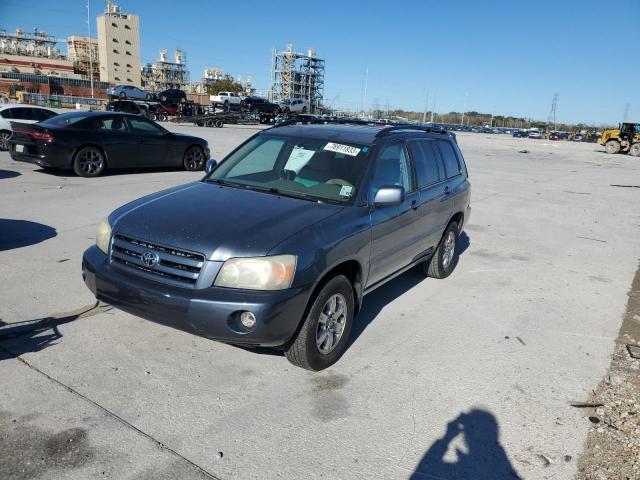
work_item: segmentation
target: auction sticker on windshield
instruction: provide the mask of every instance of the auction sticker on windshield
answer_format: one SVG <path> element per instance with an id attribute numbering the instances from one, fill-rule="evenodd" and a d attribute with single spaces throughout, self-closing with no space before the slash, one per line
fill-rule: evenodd
<path id="1" fill-rule="evenodd" d="M 354 147 L 342 144 L 332 143 L 328 143 L 323 150 L 336 152 L 345 154 L 351 156 L 356 156 L 360 153 L 361 149 Z"/>

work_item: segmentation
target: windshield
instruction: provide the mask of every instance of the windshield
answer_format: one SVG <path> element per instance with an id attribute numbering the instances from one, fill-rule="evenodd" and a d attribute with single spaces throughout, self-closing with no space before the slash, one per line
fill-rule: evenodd
<path id="1" fill-rule="evenodd" d="M 93 114 L 90 112 L 83 112 L 81 113 L 70 113 L 58 115 L 46 120 L 39 123 L 40 125 L 63 126 L 68 126 L 87 118 Z"/>
<path id="2" fill-rule="evenodd" d="M 333 203 L 347 204 L 355 197 L 363 175 L 367 168 L 370 147 L 321 139 L 281 137 L 262 134 L 255 137 L 232 154 L 206 177 L 205 181 L 215 181 L 237 187 L 260 190 L 265 192 Z"/>

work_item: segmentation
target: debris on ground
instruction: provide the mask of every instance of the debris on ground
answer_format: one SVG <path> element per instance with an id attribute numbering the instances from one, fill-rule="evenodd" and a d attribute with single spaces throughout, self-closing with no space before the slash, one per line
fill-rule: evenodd
<path id="1" fill-rule="evenodd" d="M 575 407 L 585 408 L 585 421 L 590 422 L 590 428 L 585 449 L 578 463 L 577 480 L 640 479 L 640 345 L 640 323 L 635 319 L 640 313 L 640 269 L 636 274 L 631 290 L 623 325 L 615 346 L 609 373 L 601 382 L 588 402 L 573 402 L 569 404 Z M 636 352 L 639 357 L 633 357 Z"/>
<path id="2" fill-rule="evenodd" d="M 529 151 L 525 149 L 521 150 L 517 153 L 529 153 Z"/>

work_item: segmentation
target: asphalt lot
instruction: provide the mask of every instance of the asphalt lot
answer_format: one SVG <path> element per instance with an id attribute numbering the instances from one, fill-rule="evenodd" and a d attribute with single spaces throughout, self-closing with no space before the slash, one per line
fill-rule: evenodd
<path id="1" fill-rule="evenodd" d="M 470 170 L 473 212 L 462 243 L 458 269 L 446 280 L 425 279 L 413 270 L 367 296 L 345 356 L 326 372 L 312 373 L 292 367 L 283 356 L 224 345 L 160 326 L 104 306 L 77 317 L 72 312 L 95 301 L 80 277 L 81 253 L 95 239 L 95 225 L 115 207 L 145 194 L 200 178 L 201 174 L 179 171 L 115 172 L 98 179 L 77 178 L 70 172 L 52 173 L 12 161 L 6 152 L 0 153 L 0 320 L 0 335 L 26 321 L 59 317 L 38 331 L 0 341 L 0 478 L 124 478 L 128 479 L 253 478 L 426 478 L 513 478 L 512 471 L 524 478 L 572 478 L 589 426 L 582 412 L 568 405 L 570 401 L 586 399 L 606 372 L 640 254 L 639 188 L 611 186 L 640 184 L 640 161 L 624 155 L 606 155 L 598 145 L 511 138 L 504 135 L 460 134 L 458 139 Z M 202 134 L 209 141 L 214 157 L 221 158 L 256 128 L 227 126 L 221 130 L 169 125 L 177 131 Z"/>

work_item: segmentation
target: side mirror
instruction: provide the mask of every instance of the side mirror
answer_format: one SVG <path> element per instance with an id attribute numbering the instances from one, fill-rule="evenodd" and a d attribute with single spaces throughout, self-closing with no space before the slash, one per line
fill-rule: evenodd
<path id="1" fill-rule="evenodd" d="M 382 206 L 380 207 L 398 205 L 404 202 L 405 198 L 405 192 L 404 187 L 400 186 L 386 186 L 378 189 L 377 193 L 375 194 L 374 203 L 375 206 Z"/>
<path id="2" fill-rule="evenodd" d="M 208 174 L 216 167 L 217 163 L 217 161 L 213 159 L 208 159 L 205 166 L 205 170 L 206 174 Z"/>

